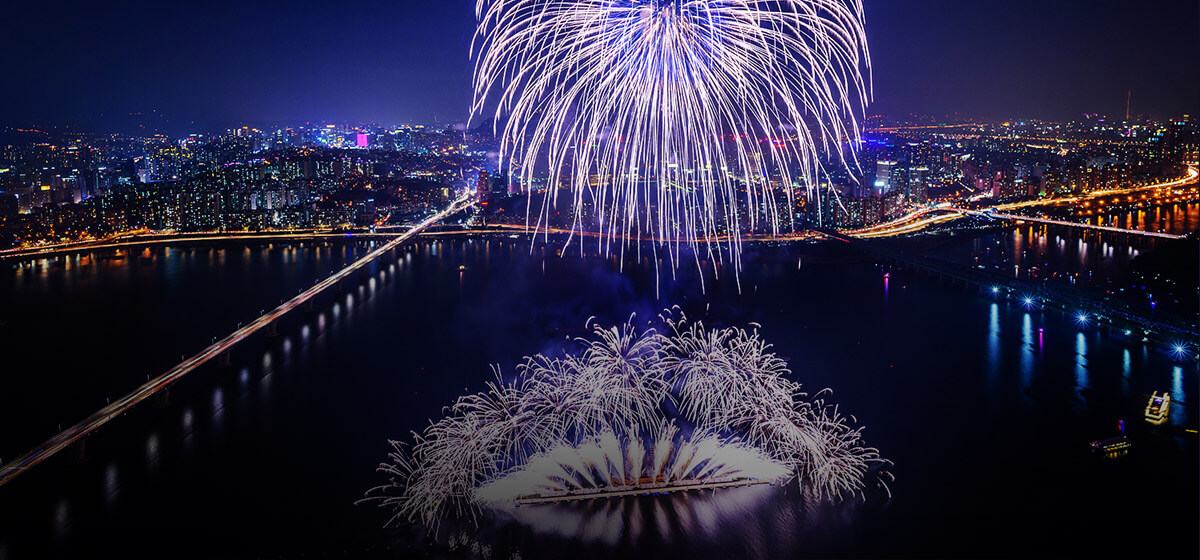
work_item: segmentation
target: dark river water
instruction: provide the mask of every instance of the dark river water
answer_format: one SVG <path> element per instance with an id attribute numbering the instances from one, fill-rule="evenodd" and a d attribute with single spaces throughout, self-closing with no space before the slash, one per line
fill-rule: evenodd
<path id="1" fill-rule="evenodd" d="M 1111 211 L 1085 219 L 1088 224 L 1182 235 L 1200 230 L 1200 203 L 1192 201 L 1169 204 L 1154 205 L 1130 211 Z"/>
<path id="2" fill-rule="evenodd" d="M 410 244 L 395 261 L 377 262 L 354 285 L 287 319 L 276 337 L 257 337 L 235 350 L 230 367 L 210 364 L 90 437 L 83 453 L 65 453 L 0 489 L 0 559 L 56 557 L 390 557 L 513 558 L 568 557 L 1027 556 L 1196 555 L 1198 474 L 1197 427 L 1198 365 L 1144 345 L 1127 345 L 1059 310 L 1033 310 L 914 273 L 884 271 L 839 243 L 751 248 L 738 287 L 728 270 L 701 290 L 694 270 L 684 266 L 675 281 L 647 260 L 627 264 L 622 273 L 613 259 L 556 255 L 555 247 L 531 249 L 526 240 L 447 237 Z M 510 374 L 521 355 L 557 350 L 593 316 L 608 324 L 649 317 L 674 304 L 716 326 L 755 323 L 810 392 L 829 387 L 842 412 L 858 418 L 868 443 L 893 462 L 892 498 L 871 493 L 865 502 L 810 504 L 793 488 L 758 487 L 561 508 L 532 526 L 506 519 L 485 518 L 480 525 L 448 523 L 435 538 L 409 527 L 383 529 L 388 512 L 354 502 L 384 478 L 373 470 L 389 451 L 388 439 L 407 439 L 461 394 L 481 390 L 494 363 Z M 324 243 L 199 246 L 3 262 L 0 272 L 0 352 L 0 459 L 7 461 L 167 368 L 371 248 L 370 242 L 341 240 Z M 1090 454 L 1087 442 L 1115 435 L 1121 418 L 1135 446 L 1127 457 L 1111 461 Z M 1172 391 L 1170 426 L 1155 428 L 1140 420 L 1149 392 Z"/>
<path id="3" fill-rule="evenodd" d="M 1160 239 L 1030 223 L 1017 227 L 1013 227 L 1007 233 L 976 238 L 972 243 L 948 243 L 929 251 L 931 256 L 965 265 L 1003 272 L 1019 278 L 1036 279 L 1055 277 L 1067 282 L 1103 289 L 1120 280 L 1128 266 L 1134 259 L 1162 243 Z M 1185 235 L 1200 230 L 1200 203 L 1180 203 L 1153 207 L 1135 212 L 1098 216 L 1088 219 L 1088 224 L 1163 232 L 1176 235 Z"/>

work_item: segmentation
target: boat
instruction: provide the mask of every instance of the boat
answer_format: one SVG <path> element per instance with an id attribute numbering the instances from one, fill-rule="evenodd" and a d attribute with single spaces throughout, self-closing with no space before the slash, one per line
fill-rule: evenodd
<path id="1" fill-rule="evenodd" d="M 1148 402 L 1145 412 L 1145 417 L 1146 421 L 1154 425 L 1161 425 L 1166 421 L 1170 405 L 1170 392 L 1164 392 L 1160 397 L 1156 390 L 1151 396 Z"/>
<path id="2" fill-rule="evenodd" d="M 1093 451 L 1102 455 L 1110 459 L 1115 459 L 1127 455 L 1132 445 L 1126 436 L 1122 435 L 1120 436 L 1094 441 L 1089 444 Z"/>

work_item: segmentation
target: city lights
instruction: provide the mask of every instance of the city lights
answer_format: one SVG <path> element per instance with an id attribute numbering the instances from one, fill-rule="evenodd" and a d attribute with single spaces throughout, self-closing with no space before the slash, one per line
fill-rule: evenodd
<path id="1" fill-rule="evenodd" d="M 6 3 L 0 131 L 0 558 L 280 557 L 661 560 L 1032 556 L 1098 558 L 1197 557 L 1200 314 L 1200 74 L 1191 68 L 1200 39 L 1198 2 L 928 2 L 869 0 L 514 0 L 200 3 L 136 1 Z"/>

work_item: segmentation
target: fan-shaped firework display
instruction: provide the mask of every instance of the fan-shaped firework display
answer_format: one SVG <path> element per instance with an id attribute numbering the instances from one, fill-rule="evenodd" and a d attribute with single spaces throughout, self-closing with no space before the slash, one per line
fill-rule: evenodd
<path id="1" fill-rule="evenodd" d="M 601 250 L 609 253 L 615 239 L 652 241 L 668 250 L 672 263 L 677 265 L 681 247 L 689 247 L 694 258 L 731 259 L 740 266 L 740 232 L 765 222 L 772 233 L 794 214 L 793 189 L 815 186 L 823 150 L 846 165 L 845 151 L 854 149 L 869 92 L 869 60 L 861 0 L 477 0 L 478 25 L 473 51 L 476 60 L 474 115 L 494 116 L 501 145 L 501 165 L 510 165 L 523 184 L 535 187 L 544 176 L 550 194 L 542 199 L 538 225 L 550 218 L 560 185 L 571 190 L 572 230 L 599 231 Z"/>
<path id="2" fill-rule="evenodd" d="M 591 337 L 575 339 L 579 351 L 552 358 L 541 355 L 526 358 L 514 379 L 507 381 L 498 373 L 483 393 L 461 397 L 408 445 L 392 441 L 394 451 L 379 469 L 390 476 L 390 483 L 370 490 L 367 497 L 394 511 L 390 522 L 418 522 L 433 528 L 447 515 L 475 515 L 480 508 L 629 494 L 793 481 L 812 499 L 833 499 L 859 494 L 872 479 L 887 488 L 880 476 L 886 461 L 862 442 L 861 427 L 855 428 L 832 406 L 803 392 L 786 365 L 754 331 L 737 328 L 710 329 L 675 312 L 661 317 L 663 329 L 636 328 L 632 320 L 621 327 L 593 328 Z"/>

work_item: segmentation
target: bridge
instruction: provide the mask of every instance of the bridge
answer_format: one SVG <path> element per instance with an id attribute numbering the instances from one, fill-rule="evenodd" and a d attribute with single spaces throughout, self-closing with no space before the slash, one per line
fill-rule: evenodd
<path id="1" fill-rule="evenodd" d="M 1197 325 L 1183 318 L 1163 318 L 1149 317 L 1126 305 L 1106 299 L 1101 295 L 1082 289 L 1045 282 L 1034 282 L 1004 274 L 964 266 L 894 249 L 881 244 L 828 229 L 816 230 L 826 237 L 847 243 L 888 263 L 915 270 L 922 271 L 969 286 L 974 285 L 992 293 L 1015 293 L 1039 303 L 1056 301 L 1065 309 L 1068 304 L 1076 309 L 1122 325 L 1129 330 L 1138 329 L 1155 338 L 1155 342 L 1167 346 L 1174 345 L 1178 339 L 1194 339 L 1200 336 Z"/>
<path id="2" fill-rule="evenodd" d="M 308 303 L 324 291 L 338 284 L 376 259 L 401 245 L 433 224 L 465 208 L 468 196 L 456 200 L 443 210 L 412 227 L 408 231 L 369 253 L 317 284 L 181 363 L 141 386 L 131 393 L 112 403 L 9 463 L 0 467 L 0 487 L 19 475 L 69 447 L 143 401 L 162 391 L 183 377 L 215 358 L 226 356 L 233 347 L 262 330 L 271 331 L 278 320 L 297 308 Z"/>
<path id="3" fill-rule="evenodd" d="M 1030 216 L 959 209 L 953 210 L 969 215 L 1008 221 L 1023 221 L 1101 231 L 1168 239 L 1183 239 L 1187 236 L 1142 230 L 1096 225 L 1044 218 L 1030 217 Z"/>
<path id="4" fill-rule="evenodd" d="M 114 249 L 138 248 L 183 243 L 195 244 L 208 242 L 237 241 L 262 241 L 266 242 L 306 240 L 317 240 L 352 237 L 357 238 L 395 238 L 396 232 L 374 232 L 363 228 L 350 231 L 286 230 L 255 232 L 209 232 L 163 233 L 135 232 L 119 234 L 101 239 L 59 243 L 40 246 L 0 250 L 0 261 L 8 259 L 25 259 L 37 257 L 51 257 L 74 253 Z"/>
<path id="5" fill-rule="evenodd" d="M 916 208 L 904 215 L 887 222 L 844 232 L 849 235 L 860 239 L 889 237 L 921 231 L 927 227 L 947 222 L 967 214 L 977 215 L 1015 221 L 1019 220 L 1145 236 L 1173 238 L 1183 237 L 1140 230 L 1126 229 L 1036 218 L 1028 216 L 1002 213 L 1008 211 L 1060 204 L 1081 203 L 1088 200 L 1117 195 L 1129 195 L 1152 190 L 1171 189 L 1193 185 L 1200 181 L 1200 168 L 1192 164 L 1188 164 L 1186 176 L 1150 185 L 1142 185 L 1098 191 L 1072 197 L 1057 197 L 996 204 L 979 211 L 957 208 L 948 203 Z"/>

